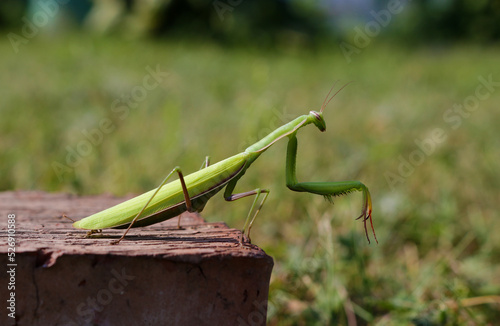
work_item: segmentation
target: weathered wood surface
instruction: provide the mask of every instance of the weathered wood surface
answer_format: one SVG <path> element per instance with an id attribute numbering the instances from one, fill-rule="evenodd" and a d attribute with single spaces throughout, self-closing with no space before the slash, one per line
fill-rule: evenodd
<path id="1" fill-rule="evenodd" d="M 182 229 L 177 229 L 177 218 L 148 227 L 133 229 L 119 245 L 110 245 L 110 241 L 121 236 L 123 230 L 104 230 L 103 235 L 90 239 L 84 237 L 85 231 L 72 228 L 71 222 L 61 217 L 63 213 L 76 220 L 128 199 L 105 196 L 78 197 L 66 194 L 50 194 L 42 192 L 2 192 L 0 196 L 0 266 L 6 270 L 15 269 L 15 291 L 7 290 L 11 275 L 5 272 L 0 273 L 0 293 L 3 304 L 10 298 L 11 292 L 15 293 L 15 315 L 17 325 L 265 325 L 269 281 L 274 261 L 255 245 L 242 247 L 239 243 L 240 231 L 228 228 L 223 222 L 207 223 L 198 214 L 183 214 L 181 221 Z M 9 214 L 15 214 L 15 266 L 9 266 L 7 220 Z M 8 311 L 4 306 L 0 311 L 2 325 L 14 324 L 14 319 L 7 317 Z"/>

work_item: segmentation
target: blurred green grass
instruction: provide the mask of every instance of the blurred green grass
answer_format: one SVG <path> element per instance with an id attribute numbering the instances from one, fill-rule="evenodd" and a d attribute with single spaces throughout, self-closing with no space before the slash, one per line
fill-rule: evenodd
<path id="1" fill-rule="evenodd" d="M 327 133 L 320 133 L 313 127 L 299 131 L 298 178 L 311 181 L 361 180 L 371 189 L 374 203 L 373 217 L 380 245 L 367 245 L 362 224 L 353 219 L 358 216 L 362 198 L 358 193 L 336 199 L 334 206 L 313 195 L 290 192 L 285 186 L 284 170 L 286 141 L 274 145 L 250 168 L 236 190 L 244 191 L 258 187 L 271 188 L 271 194 L 254 227 L 251 239 L 275 259 L 268 318 L 270 325 L 347 325 L 356 317 L 358 324 L 389 325 L 478 325 L 500 320 L 500 240 L 499 191 L 500 132 L 498 128 L 500 96 L 497 87 L 455 130 L 442 114 L 475 93 L 480 75 L 486 78 L 497 69 L 500 48 L 459 46 L 447 48 L 403 49 L 385 44 L 369 45 L 348 64 L 336 46 L 312 51 L 289 48 L 267 52 L 257 48 L 223 48 L 208 43 L 135 41 L 74 35 L 54 39 L 34 38 L 15 55 L 6 38 L 0 41 L 0 85 L 0 190 L 32 189 L 83 194 L 111 193 L 117 195 L 142 192 L 156 186 L 174 166 L 179 165 L 187 173 L 198 169 L 207 154 L 215 162 L 241 151 L 260 137 L 294 117 L 319 108 L 334 81 L 355 81 L 335 97 L 326 110 Z M 386 173 L 398 174 L 401 162 L 418 150 L 415 140 L 427 139 L 439 127 L 446 136 L 411 174 L 391 186 Z M 207 206 L 202 215 L 209 221 L 223 220 L 233 227 L 241 228 L 251 200 L 228 204 L 218 195 Z M 169 73 L 159 86 L 149 91 L 124 119 L 112 103 L 130 95 L 143 81 L 148 66 Z M 84 153 L 85 132 L 95 132 L 104 118 L 114 127 Z M 71 150 L 81 154 L 76 165 L 70 166 L 66 157 Z M 59 177 L 53 162 L 69 167 Z M 500 81 L 498 72 L 492 78 Z"/>

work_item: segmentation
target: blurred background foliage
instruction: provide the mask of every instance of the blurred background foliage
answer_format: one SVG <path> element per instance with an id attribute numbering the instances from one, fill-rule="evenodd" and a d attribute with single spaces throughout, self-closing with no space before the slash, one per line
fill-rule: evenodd
<path id="1" fill-rule="evenodd" d="M 352 219 L 360 214 L 361 195 L 336 198 L 334 207 L 317 196 L 290 192 L 285 186 L 284 168 L 286 141 L 277 144 L 258 159 L 238 185 L 239 192 L 258 187 L 271 188 L 270 196 L 254 227 L 252 239 L 276 260 L 271 282 L 268 321 L 270 325 L 492 325 L 500 319 L 500 195 L 499 66 L 500 5 L 498 1 L 268 1 L 60 1 L 0 1 L 0 72 L 0 190 L 39 190 L 91 194 L 139 194 L 157 185 L 173 166 L 180 165 L 185 172 L 197 171 L 206 154 L 215 162 L 239 152 L 285 122 L 320 106 L 333 81 L 356 81 L 337 95 L 325 112 L 326 134 L 309 127 L 299 132 L 298 179 L 311 181 L 360 180 L 370 188 L 374 202 L 374 222 L 380 244 L 367 245 L 362 224 Z M 227 203 L 218 195 L 207 206 L 202 215 L 209 221 L 224 220 L 232 227 L 241 227 L 251 201 Z M 153 70 L 158 84 L 143 94 L 139 90 Z M 436 129 L 444 135 L 442 141 L 431 143 Z"/>
<path id="2" fill-rule="evenodd" d="M 404 13 L 397 21 L 384 29 L 382 36 L 391 40 L 418 43 L 463 41 L 486 42 L 498 41 L 500 37 L 500 3 L 495 0 L 424 0 L 420 1 L 402 0 L 385 1 L 381 0 L 350 1 L 346 0 L 322 1 L 281 0 L 277 1 L 256 0 L 252 1 L 238 0 L 227 1 L 219 0 L 147 0 L 143 1 L 121 0 L 92 1 L 88 0 L 63 0 L 59 9 L 65 12 L 64 20 L 84 26 L 89 30 L 139 37 L 192 37 L 217 41 L 226 45 L 248 43 L 271 47 L 291 42 L 300 42 L 312 46 L 323 43 L 330 39 L 345 40 L 349 35 L 348 27 L 373 19 L 372 11 L 377 12 L 388 9 L 392 5 L 404 7 Z M 21 25 L 23 15 L 37 10 L 37 0 L 5 0 L 0 3 L 0 27 L 11 28 Z"/>

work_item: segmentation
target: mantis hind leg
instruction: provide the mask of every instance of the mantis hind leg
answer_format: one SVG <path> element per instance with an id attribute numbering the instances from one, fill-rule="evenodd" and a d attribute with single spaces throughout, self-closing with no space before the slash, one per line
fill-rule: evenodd
<path id="1" fill-rule="evenodd" d="M 260 211 L 268 196 L 270 191 L 267 189 L 261 189 L 259 188 L 246 192 L 235 194 L 232 193 L 236 184 L 238 179 L 231 181 L 228 185 L 225 191 L 224 195 L 225 201 L 234 201 L 246 197 L 250 196 L 255 195 L 255 198 L 251 206 L 247 216 L 245 222 L 240 239 L 240 244 L 243 244 L 243 236 L 245 233 L 250 243 L 251 243 L 250 232 L 256 217 Z M 259 198 L 263 193 L 263 197 L 256 209 L 255 208 L 257 204 Z"/>
<path id="2" fill-rule="evenodd" d="M 123 240 L 125 236 L 133 225 L 144 211 L 149 205 L 152 200 L 157 194 L 160 190 L 167 182 L 173 174 L 177 172 L 182 188 L 185 199 L 187 211 L 192 212 L 193 210 L 191 202 L 184 179 L 183 175 L 181 171 L 180 167 L 175 167 L 165 178 L 157 188 L 156 190 L 144 206 L 134 218 L 122 236 L 118 240 L 110 242 L 113 244 L 118 244 L 122 240 Z M 178 223 L 178 228 L 180 228 L 180 216 L 179 214 Z"/>
<path id="3" fill-rule="evenodd" d="M 296 165 L 297 139 L 295 134 L 292 134 L 288 143 L 286 165 L 286 180 L 288 188 L 294 191 L 303 192 L 307 192 L 324 196 L 328 201 L 333 202 L 331 197 L 344 195 L 354 191 L 361 191 L 363 194 L 363 202 L 364 202 L 361 215 L 356 219 L 362 219 L 364 224 L 365 232 L 368 241 L 370 244 L 366 223 L 369 218 L 375 240 L 378 243 L 374 229 L 371 215 L 372 211 L 372 205 L 370 193 L 367 187 L 362 183 L 358 181 L 326 182 L 298 182 L 296 176 Z"/>

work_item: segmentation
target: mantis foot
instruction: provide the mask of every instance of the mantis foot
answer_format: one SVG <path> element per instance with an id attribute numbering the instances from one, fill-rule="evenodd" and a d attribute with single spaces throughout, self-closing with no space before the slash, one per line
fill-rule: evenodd
<path id="1" fill-rule="evenodd" d="M 239 239 L 239 245 L 243 248 L 248 250 L 252 249 L 252 245 L 251 240 L 249 236 L 245 236 L 243 230 Z"/>

